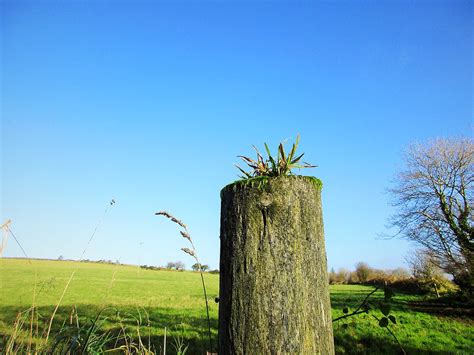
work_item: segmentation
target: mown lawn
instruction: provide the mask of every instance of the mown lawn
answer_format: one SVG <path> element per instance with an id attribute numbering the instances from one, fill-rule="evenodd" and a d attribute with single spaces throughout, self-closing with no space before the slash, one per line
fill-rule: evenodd
<path id="1" fill-rule="evenodd" d="M 11 259 L 0 259 L 0 340 L 0 348 L 5 345 L 5 340 L 11 332 L 17 313 L 30 307 L 36 294 L 35 302 L 41 315 L 39 323 L 44 328 L 72 273 L 76 271 L 63 300 L 53 324 L 55 330 L 59 329 L 64 321 L 68 322 L 73 306 L 77 307 L 80 322 L 89 322 L 104 308 L 103 316 L 112 315 L 119 311 L 124 322 L 132 330 L 141 315 L 143 327 L 142 331 L 159 349 L 162 344 L 165 327 L 168 335 L 168 350 L 172 349 L 172 342 L 179 336 L 183 337 L 192 355 L 204 353 L 207 347 L 205 310 L 199 274 L 191 272 L 159 271 L 145 270 L 130 266 L 119 266 L 107 264 Z M 398 323 L 391 328 L 408 354 L 469 354 L 474 348 L 473 321 L 469 317 L 433 314 L 420 309 L 414 310 L 408 303 L 422 298 L 397 294 L 393 300 L 393 311 Z M 385 353 L 399 353 L 399 348 L 395 341 L 385 329 L 380 328 L 372 317 L 364 314 L 334 323 L 334 333 L 337 353 L 364 353 L 368 354 Z M 331 298 L 334 318 L 341 315 L 344 306 L 354 309 L 372 288 L 363 286 L 343 285 L 331 287 Z M 218 275 L 205 274 L 208 292 L 211 301 L 218 293 Z M 210 302 L 212 329 L 215 344 L 217 334 L 217 303 Z M 118 331 L 118 324 L 106 321 L 103 329 Z M 381 291 L 374 295 L 375 301 L 384 297 Z"/>

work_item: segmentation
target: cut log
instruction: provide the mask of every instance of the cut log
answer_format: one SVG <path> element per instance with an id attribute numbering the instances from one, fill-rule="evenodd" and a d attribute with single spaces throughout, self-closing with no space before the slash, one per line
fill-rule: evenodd
<path id="1" fill-rule="evenodd" d="M 225 187 L 221 193 L 219 332 L 219 354 L 334 354 L 334 349 L 326 255 L 325 251 L 321 199 L 321 183 L 317 178 L 298 176 L 284 176 L 273 178 L 257 178 L 239 181 Z"/>

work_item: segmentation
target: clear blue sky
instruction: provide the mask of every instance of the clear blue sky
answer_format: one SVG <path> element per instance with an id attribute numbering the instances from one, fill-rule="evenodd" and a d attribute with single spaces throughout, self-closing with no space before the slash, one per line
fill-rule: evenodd
<path id="1" fill-rule="evenodd" d="M 78 258 L 111 197 L 118 201 L 105 218 L 85 258 L 119 260 L 123 262 L 160 265 L 172 260 L 183 260 L 189 267 L 193 262 L 178 249 L 186 245 L 172 224 L 153 215 L 164 208 L 182 218 L 189 226 L 202 261 L 218 268 L 219 246 L 220 189 L 237 178 L 237 154 L 252 154 L 251 145 L 267 142 L 274 146 L 281 140 L 301 134 L 301 150 L 308 161 L 320 167 L 308 172 L 324 180 L 323 202 L 329 267 L 352 267 L 361 259 L 378 268 L 402 266 L 410 245 L 403 240 L 378 240 L 392 211 L 385 189 L 402 165 L 401 152 L 408 143 L 440 136 L 473 135 L 473 6 L 471 1 L 295 2 L 211 2 L 5 1 L 1 2 L 1 119 L 2 123 L 1 144 L 1 220 L 12 218 L 12 228 L 31 257 Z M 21 256 L 19 248 L 10 239 L 6 256 Z"/>

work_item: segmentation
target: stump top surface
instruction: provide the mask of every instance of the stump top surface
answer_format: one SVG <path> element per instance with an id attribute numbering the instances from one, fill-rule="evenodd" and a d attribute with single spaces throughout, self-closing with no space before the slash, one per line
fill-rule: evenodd
<path id="1" fill-rule="evenodd" d="M 224 192 L 237 187 L 242 188 L 257 188 L 264 189 L 265 186 L 272 184 L 280 180 L 286 179 L 291 180 L 299 181 L 300 182 L 304 181 L 312 184 L 316 188 L 320 190 L 323 184 L 321 180 L 317 178 L 312 176 L 294 175 L 287 175 L 285 176 L 270 177 L 266 176 L 259 176 L 247 179 L 243 179 L 235 181 L 225 186 L 221 191 L 221 197 Z"/>

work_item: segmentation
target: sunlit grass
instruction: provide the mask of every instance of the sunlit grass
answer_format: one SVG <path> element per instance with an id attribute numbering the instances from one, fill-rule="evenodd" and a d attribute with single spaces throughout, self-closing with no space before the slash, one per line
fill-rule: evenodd
<path id="1" fill-rule="evenodd" d="M 43 318 L 39 321 L 46 324 L 73 270 L 77 271 L 64 298 L 53 325 L 53 334 L 68 317 L 73 306 L 77 306 L 80 321 L 85 322 L 96 316 L 101 309 L 108 307 L 106 313 L 111 314 L 118 310 L 123 314 L 137 315 L 138 311 L 147 312 L 150 318 L 152 341 L 158 344 L 162 343 L 165 326 L 168 332 L 170 347 L 174 336 L 182 335 L 192 354 L 205 352 L 207 346 L 206 327 L 206 312 L 202 294 L 200 275 L 194 272 L 158 271 L 140 269 L 136 267 L 106 264 L 32 260 L 0 259 L 0 338 L 10 335 L 17 312 L 31 307 L 36 284 L 36 303 Z M 474 346 L 472 331 L 473 320 L 438 316 L 412 310 L 406 302 L 420 297 L 416 296 L 395 295 L 393 312 L 399 323 L 391 327 L 408 353 L 468 353 Z M 362 315 L 335 323 L 334 330 L 337 353 L 397 353 L 398 348 L 393 338 L 370 317 Z M 358 285 L 339 285 L 330 287 L 333 312 L 333 317 L 340 316 L 344 306 L 355 307 L 372 288 Z M 219 275 L 205 273 L 208 290 L 213 336 L 217 338 L 217 323 L 218 305 L 212 301 L 218 294 Z M 105 329 L 116 329 L 117 325 L 110 321 L 105 323 Z M 374 299 L 383 297 L 382 292 L 377 292 Z M 346 328 L 341 327 L 344 322 L 350 325 Z"/>

